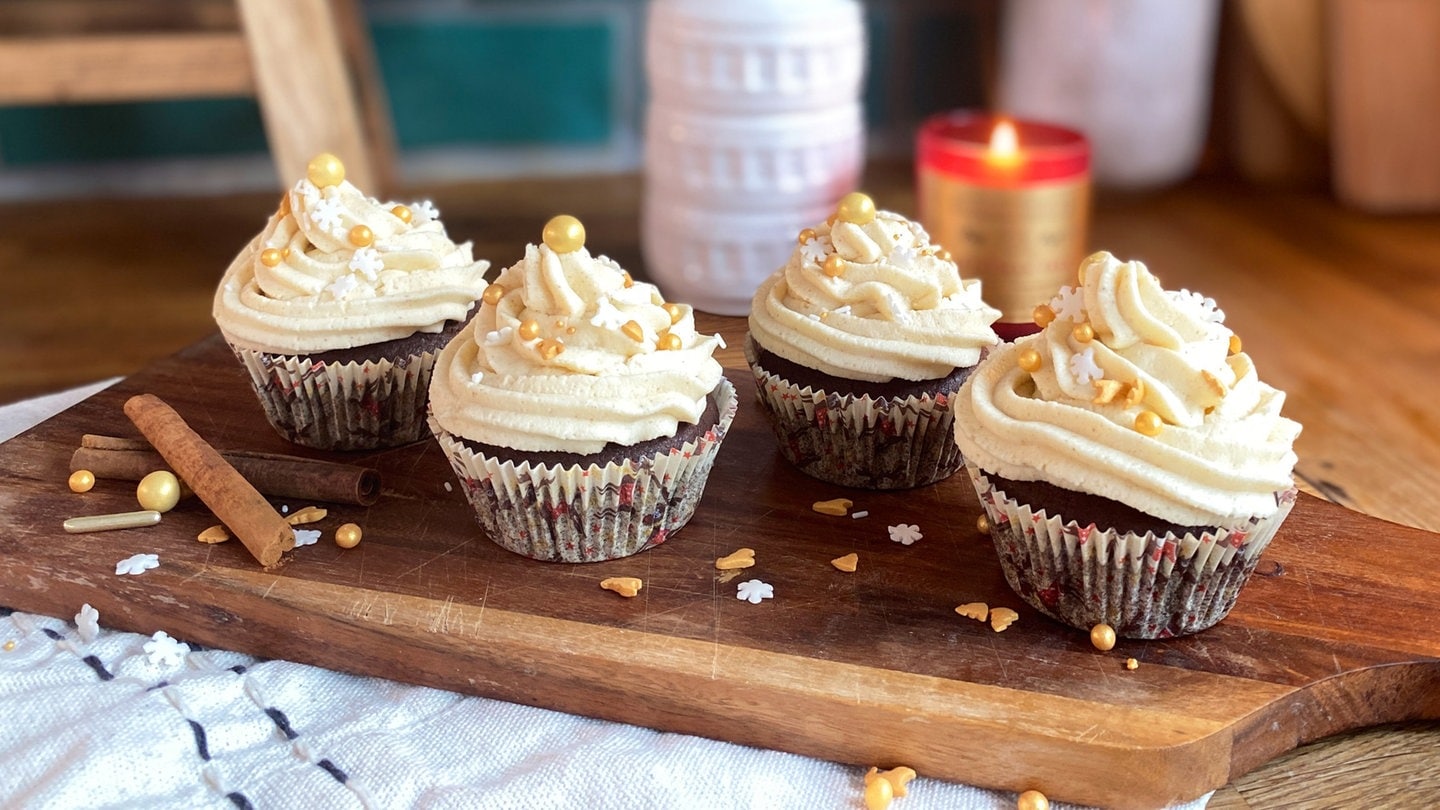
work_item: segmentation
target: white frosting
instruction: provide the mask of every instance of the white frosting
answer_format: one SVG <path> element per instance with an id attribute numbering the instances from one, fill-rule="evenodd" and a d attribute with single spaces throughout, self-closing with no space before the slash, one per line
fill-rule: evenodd
<path id="1" fill-rule="evenodd" d="M 1082 287 L 1064 288 L 1051 305 L 1058 316 L 1039 333 L 998 349 L 983 362 L 954 399 L 957 442 L 969 463 L 1013 480 L 1040 480 L 1122 502 L 1163 519 L 1187 526 L 1223 526 L 1276 512 L 1276 493 L 1291 488 L 1299 424 L 1280 415 L 1285 394 L 1258 380 L 1249 355 L 1229 352 L 1231 335 L 1214 303 L 1185 292 L 1168 293 L 1140 262 L 1121 262 L 1103 251 L 1086 259 L 1081 268 Z M 1148 436 L 1136 429 L 1136 416 L 1150 410 L 1162 420 L 1158 435 Z M 1042 366 L 1030 373 L 1018 366 L 1022 351 L 1037 350 Z M 1073 333 L 1082 322 L 1091 325 L 1095 339 L 1083 343 Z"/>
<path id="2" fill-rule="evenodd" d="M 680 422 L 698 422 L 708 395 L 721 381 L 723 370 L 712 354 L 722 343 L 718 335 L 697 335 L 690 306 L 674 305 L 668 312 L 658 288 L 648 283 L 631 283 L 619 265 L 604 256 L 594 257 L 584 248 L 561 254 L 546 246 L 528 245 L 523 259 L 502 272 L 495 282 L 503 292 L 494 303 L 483 303 L 475 317 L 439 356 L 429 394 L 433 418 L 447 431 L 477 442 L 530 451 L 557 451 L 584 454 L 599 452 L 607 442 L 625 445 L 674 434 Z M 660 343 L 678 339 L 678 348 L 662 349 Z M 539 329 L 527 337 L 526 322 Z M 556 343 L 564 347 L 547 358 Z"/>
<path id="3" fill-rule="evenodd" d="M 795 363 L 838 377 L 869 381 L 937 379 L 978 362 L 983 349 L 999 341 L 990 326 L 1001 313 L 982 302 L 979 280 L 962 280 L 955 263 L 940 259 L 922 227 L 896 214 L 882 211 L 864 226 L 842 221 L 816 226 L 814 238 L 796 248 L 786 265 L 762 283 L 753 299 L 748 325 L 751 335 L 761 347 Z M 840 257 L 840 274 L 832 276 L 823 269 L 827 257 Z"/>
<path id="4" fill-rule="evenodd" d="M 215 294 L 213 316 L 227 339 L 234 344 L 274 353 L 297 353 L 349 348 L 402 338 L 418 332 L 439 332 L 447 320 L 463 321 L 484 288 L 489 261 L 472 259 L 470 242 L 455 245 L 427 202 L 413 206 L 409 224 L 391 211 L 396 205 L 367 197 L 347 181 L 321 189 L 301 179 L 266 226 L 234 259 Z M 359 248 L 348 239 L 352 227 L 366 225 L 373 234 L 373 244 Z M 266 249 L 289 250 L 273 267 L 261 260 Z"/>

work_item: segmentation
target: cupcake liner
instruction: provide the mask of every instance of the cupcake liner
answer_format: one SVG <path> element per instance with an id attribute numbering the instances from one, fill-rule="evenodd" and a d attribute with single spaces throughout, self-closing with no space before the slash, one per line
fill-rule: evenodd
<path id="1" fill-rule="evenodd" d="M 1087 631 L 1098 623 L 1109 624 L 1120 637 L 1142 639 L 1166 638 L 1194 633 L 1215 625 L 1228 614 L 1263 552 L 1294 505 L 1296 489 L 1278 494 L 1279 510 L 1268 516 L 1253 516 L 1238 526 L 1217 528 L 1199 533 L 1138 533 L 1083 527 L 1061 515 L 1049 515 L 1042 505 L 1021 504 L 996 488 L 982 471 L 967 462 L 966 467 L 991 525 L 991 534 L 1007 581 L 1012 590 L 1038 611 L 1072 627 Z"/>
<path id="2" fill-rule="evenodd" d="M 698 440 L 681 443 L 669 450 L 605 465 L 534 465 L 500 460 L 471 449 L 431 418 L 429 425 L 449 461 L 481 526 L 492 541 L 513 552 L 538 560 L 576 563 L 601 561 L 629 556 L 662 543 L 691 520 L 721 445 L 735 416 L 738 402 L 733 386 L 724 378 L 713 392 L 720 414 L 718 423 Z"/>
<path id="3" fill-rule="evenodd" d="M 300 445 L 323 450 L 362 450 L 393 447 L 416 442 L 426 436 L 426 397 L 436 354 L 430 351 L 393 360 L 383 359 L 363 362 L 329 363 L 305 357 L 281 356 L 232 345 L 233 350 L 247 370 L 270 425 L 285 439 Z"/>
<path id="4" fill-rule="evenodd" d="M 782 455 L 802 472 L 820 480 L 851 487 L 879 490 L 914 488 L 945 479 L 959 469 L 963 460 L 953 434 L 954 416 L 946 393 L 895 398 L 847 395 L 796 384 L 761 367 L 753 341 L 747 335 L 744 352 L 756 382 L 757 397 L 777 439 Z"/>

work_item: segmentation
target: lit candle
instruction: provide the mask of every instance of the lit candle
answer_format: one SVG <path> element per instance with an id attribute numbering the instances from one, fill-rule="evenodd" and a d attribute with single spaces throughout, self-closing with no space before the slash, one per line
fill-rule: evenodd
<path id="1" fill-rule="evenodd" d="M 935 242 L 949 251 L 964 276 L 980 279 L 985 301 L 1003 312 L 996 331 L 1009 340 L 1037 329 L 1031 318 L 1035 305 L 1049 301 L 1061 285 L 1071 282 L 1086 251 L 1090 189 L 1088 141 L 1077 132 L 1050 124 L 964 112 L 936 115 L 922 124 L 917 143 L 918 217 Z"/>

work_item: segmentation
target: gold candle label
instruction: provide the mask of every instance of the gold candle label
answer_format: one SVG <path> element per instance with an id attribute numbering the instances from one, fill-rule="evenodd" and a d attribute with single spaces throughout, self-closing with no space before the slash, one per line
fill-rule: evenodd
<path id="1" fill-rule="evenodd" d="M 1063 284 L 1072 283 L 1086 248 L 1090 187 L 1088 176 L 1021 187 L 993 187 L 974 184 L 953 176 L 924 170 L 918 176 L 919 218 L 934 242 L 949 250 L 963 277 L 980 279 L 984 301 L 1001 311 L 1001 323 L 1030 323 L 1035 305 L 1049 301 Z"/>

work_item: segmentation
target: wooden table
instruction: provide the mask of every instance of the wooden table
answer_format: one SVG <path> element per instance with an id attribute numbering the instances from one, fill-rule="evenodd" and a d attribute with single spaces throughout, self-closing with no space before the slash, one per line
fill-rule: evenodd
<path id="1" fill-rule="evenodd" d="M 1103 195 L 1097 207 L 1091 246 L 1146 261 L 1168 286 L 1200 290 L 1218 299 L 1267 381 L 1290 393 L 1285 412 L 1304 424 L 1297 475 L 1310 491 L 1354 509 L 1407 525 L 1440 531 L 1440 515 L 1435 509 L 1440 481 L 1440 383 L 1435 374 L 1440 345 L 1440 217 L 1370 218 L 1343 211 L 1322 195 L 1270 193 L 1208 180 L 1147 197 Z M 1299 800 L 1302 806 L 1333 806 L 1363 795 L 1365 806 L 1398 805 L 1440 788 L 1438 735 L 1432 723 L 1341 737 L 1259 768 L 1217 793 L 1212 807 L 1270 806 L 1282 800 Z M 436 196 L 452 234 L 476 239 L 478 254 L 508 264 L 549 214 L 566 209 L 585 219 L 595 247 L 633 268 L 643 268 L 633 226 L 639 190 L 631 177 L 607 180 L 501 184 L 441 190 Z M 212 265 L 216 236 L 197 207 L 163 201 L 147 207 L 152 216 L 158 207 L 166 220 L 165 263 L 183 264 L 203 254 Z M 913 212 L 907 174 L 893 168 L 873 172 L 869 186 L 883 207 Z M 231 231 L 218 239 L 239 246 L 270 206 L 269 196 L 250 205 L 228 200 L 218 211 L 254 211 L 220 219 Z M 170 306 L 190 295 L 195 336 L 208 331 L 208 299 L 218 267 L 192 286 L 175 285 Z M 12 212 L 19 231 L 35 226 L 28 236 L 17 236 L 21 252 L 57 235 L 43 207 Z M 111 228 L 126 215 L 117 207 L 100 206 L 89 214 Z M 1364 626 L 1366 605 L 1354 604 L 1356 626 Z"/>

